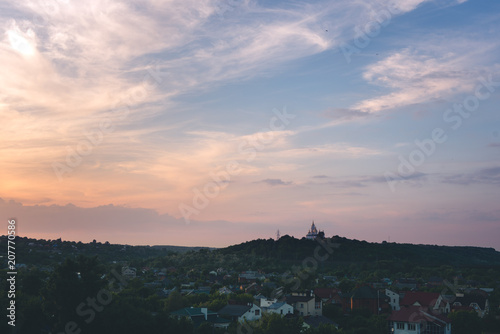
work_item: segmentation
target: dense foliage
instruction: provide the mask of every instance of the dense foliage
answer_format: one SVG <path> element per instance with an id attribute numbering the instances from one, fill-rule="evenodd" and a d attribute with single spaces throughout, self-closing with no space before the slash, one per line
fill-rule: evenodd
<path id="1" fill-rule="evenodd" d="M 496 288 L 490 297 L 491 315 L 481 320 L 474 313 L 458 312 L 451 316 L 457 328 L 465 328 L 463 333 L 473 333 L 478 330 L 495 332 L 500 326 L 497 318 L 500 302 L 500 253 L 491 249 L 472 247 L 449 247 L 385 243 L 379 244 L 336 237 L 322 242 L 337 245 L 330 254 L 318 242 L 284 236 L 279 241 L 261 239 L 217 250 L 199 248 L 176 253 L 170 249 L 103 244 L 95 242 L 87 244 L 61 241 L 17 238 L 17 261 L 22 264 L 17 276 L 16 304 L 17 308 L 16 333 L 90 333 L 101 334 L 150 332 L 155 333 L 225 333 L 206 324 L 196 327 L 189 321 L 169 317 L 169 312 L 192 306 L 218 311 L 231 300 L 246 303 L 253 301 L 252 295 L 238 289 L 232 295 L 220 295 L 215 292 L 223 286 L 238 286 L 238 272 L 252 270 L 274 274 L 257 283 L 267 283 L 285 287 L 285 294 L 293 289 L 285 275 L 300 276 L 300 289 L 305 290 L 332 285 L 324 276 L 335 276 L 338 280 L 336 286 L 344 292 L 349 292 L 359 285 L 369 282 L 379 282 L 383 278 L 394 280 L 403 277 L 414 277 L 421 283 L 435 275 L 451 281 L 458 276 L 464 283 Z M 306 334 L 329 333 L 358 334 L 362 333 L 381 334 L 387 331 L 387 315 L 371 315 L 361 312 L 345 316 L 339 307 L 328 304 L 322 313 L 339 325 L 339 330 L 330 325 L 304 330 Z M 288 319 L 277 316 L 267 316 L 257 323 L 247 324 L 254 334 L 277 333 L 298 333 L 303 327 L 303 318 Z M 184 296 L 179 292 L 183 283 L 191 283 L 193 289 L 208 285 L 211 291 Z M 117 275 L 125 265 L 138 268 L 136 280 L 123 281 Z M 0 306 L 7 305 L 7 283 L 4 278 L 0 283 Z M 329 254 L 316 262 L 315 268 L 303 264 L 314 257 L 319 246 L 321 255 Z M 14 333 L 5 320 L 0 325 L 0 333 Z M 158 288 L 158 270 L 166 272 L 167 276 Z M 231 334 L 243 331 L 234 324 L 226 331 Z M 443 287 L 426 287 L 423 283 L 421 289 L 439 292 Z M 270 296 L 272 288 L 265 285 L 261 292 Z M 175 289 L 167 296 L 160 293 L 164 289 Z M 0 238 L 0 247 L 6 249 L 4 238 Z M 7 269 L 2 269 L 0 276 L 6 277 Z"/>

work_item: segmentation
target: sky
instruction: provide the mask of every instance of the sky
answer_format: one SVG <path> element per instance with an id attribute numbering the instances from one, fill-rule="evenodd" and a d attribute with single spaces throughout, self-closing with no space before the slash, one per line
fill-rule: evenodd
<path id="1" fill-rule="evenodd" d="M 6 232 L 8 219 L 16 218 L 18 235 L 35 238 L 109 242 L 136 245 L 175 245 L 222 247 L 258 238 L 274 238 L 278 232 L 301 238 L 307 233 L 312 221 L 328 236 L 338 235 L 365 241 L 492 247 L 500 251 L 500 38 L 500 2 L 484 0 L 258 1 L 249 0 L 91 1 L 52 0 L 42 1 L 3 1 L 0 5 L 0 210 Z"/>

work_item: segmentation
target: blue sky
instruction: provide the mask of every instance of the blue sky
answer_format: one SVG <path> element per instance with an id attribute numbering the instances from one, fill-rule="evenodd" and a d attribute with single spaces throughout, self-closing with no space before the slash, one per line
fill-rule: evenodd
<path id="1" fill-rule="evenodd" d="M 47 2 L 3 3 L 0 18 L 0 111 L 3 121 L 0 144 L 2 150 L 0 204 L 5 217 L 16 217 L 27 236 L 88 241 L 94 239 L 119 243 L 224 246 L 255 238 L 272 238 L 278 228 L 284 235 L 304 236 L 312 220 L 328 234 L 379 242 L 387 240 L 402 242 L 499 247 L 500 130 L 498 108 L 500 85 L 499 39 L 500 4 L 489 1 L 284 1 L 264 2 L 231 0 L 217 1 L 76 2 L 67 0 Z"/>

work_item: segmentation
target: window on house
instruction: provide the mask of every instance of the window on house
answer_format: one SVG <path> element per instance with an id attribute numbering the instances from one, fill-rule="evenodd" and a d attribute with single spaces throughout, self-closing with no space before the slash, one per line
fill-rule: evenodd
<path id="1" fill-rule="evenodd" d="M 398 322 L 397 325 L 397 327 L 395 328 L 399 329 L 403 329 L 405 328 L 405 324 L 401 322 Z"/>
<path id="2" fill-rule="evenodd" d="M 280 310 L 280 314 L 283 314 L 283 310 Z"/>
<path id="3" fill-rule="evenodd" d="M 315 305 L 315 309 L 321 309 L 321 302 L 316 302 Z"/>
<path id="4" fill-rule="evenodd" d="M 302 302 L 300 305 L 300 308 L 304 308 L 304 304 Z"/>
<path id="5" fill-rule="evenodd" d="M 255 314 L 256 316 L 260 315 L 260 310 L 256 309 L 258 310 L 255 310 Z"/>
<path id="6" fill-rule="evenodd" d="M 396 306 L 393 306 L 393 310 L 396 310 Z"/>
<path id="7" fill-rule="evenodd" d="M 416 330 L 416 324 L 408 324 L 408 330 Z"/>
<path id="8" fill-rule="evenodd" d="M 394 297 L 393 302 L 394 303 L 396 303 L 396 299 Z"/>

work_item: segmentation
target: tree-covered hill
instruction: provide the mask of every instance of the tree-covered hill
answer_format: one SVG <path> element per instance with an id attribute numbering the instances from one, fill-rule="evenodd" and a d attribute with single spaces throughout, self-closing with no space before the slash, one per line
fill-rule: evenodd
<path id="1" fill-rule="evenodd" d="M 319 247 L 323 250 L 317 252 L 323 257 L 329 248 L 333 251 L 324 262 L 365 262 L 404 261 L 424 265 L 441 265 L 446 264 L 456 266 L 483 266 L 500 265 L 500 253 L 492 248 L 453 246 L 422 245 L 389 243 L 370 243 L 365 241 L 353 240 L 337 236 L 319 242 L 303 238 L 297 239 L 286 235 L 276 241 L 272 239 L 259 239 L 217 250 L 223 254 L 232 254 L 239 255 L 250 254 L 258 257 L 288 261 L 296 261 L 315 256 L 315 250 Z"/>

